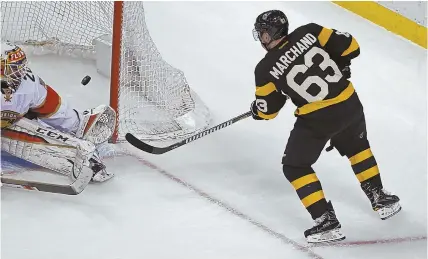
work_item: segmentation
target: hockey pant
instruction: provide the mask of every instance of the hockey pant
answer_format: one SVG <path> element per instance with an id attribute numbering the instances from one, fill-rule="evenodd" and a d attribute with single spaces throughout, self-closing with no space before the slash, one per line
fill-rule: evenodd
<path id="1" fill-rule="evenodd" d="M 302 203 L 311 215 L 313 219 L 320 217 L 327 209 L 327 202 L 325 198 L 321 184 L 312 166 L 318 159 L 323 149 L 330 139 L 331 145 L 335 147 L 342 156 L 347 156 L 351 164 L 353 170 L 357 178 L 361 184 L 367 181 L 371 181 L 374 186 L 382 186 L 379 170 L 374 156 L 373 156 L 367 136 L 365 117 L 362 111 L 351 118 L 345 123 L 341 122 L 341 128 L 338 132 L 334 132 L 330 134 L 320 133 L 309 126 L 305 120 L 297 118 L 293 129 L 290 134 L 282 161 L 284 175 L 292 185 L 296 191 Z"/>

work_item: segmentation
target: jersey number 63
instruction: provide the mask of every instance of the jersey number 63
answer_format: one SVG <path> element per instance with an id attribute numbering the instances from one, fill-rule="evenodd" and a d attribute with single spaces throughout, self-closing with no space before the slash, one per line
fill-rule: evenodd
<path id="1" fill-rule="evenodd" d="M 304 64 L 294 65 L 291 69 L 286 76 L 287 84 L 297 93 L 302 97 L 309 103 L 317 101 L 320 101 L 325 99 L 329 92 L 328 83 L 336 83 L 342 78 L 342 74 L 335 62 L 331 59 L 327 52 L 320 48 L 316 47 L 312 47 L 304 56 Z M 324 79 L 316 75 L 310 75 L 306 77 L 302 84 L 298 84 L 295 80 L 296 76 L 300 73 L 305 74 L 309 68 L 314 65 L 313 61 L 314 55 L 322 55 L 323 59 L 319 66 L 323 71 L 329 67 L 333 68 L 334 74 L 332 75 L 327 75 Z M 317 95 L 314 96 L 307 92 L 308 88 L 313 84 L 317 85 L 320 89 Z"/>

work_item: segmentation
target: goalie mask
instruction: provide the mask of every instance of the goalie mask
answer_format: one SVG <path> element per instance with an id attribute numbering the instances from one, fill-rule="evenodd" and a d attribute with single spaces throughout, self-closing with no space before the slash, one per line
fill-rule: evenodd
<path id="1" fill-rule="evenodd" d="M 256 19 L 254 26 L 253 32 L 253 36 L 256 41 L 260 41 L 264 48 L 268 51 L 268 45 L 273 41 L 281 38 L 288 35 L 288 29 L 289 25 L 288 20 L 286 16 L 282 11 L 276 10 L 271 10 L 261 13 Z"/>
<path id="2" fill-rule="evenodd" d="M 21 83 L 22 78 L 25 76 L 26 72 L 27 60 L 25 52 L 18 46 L 12 44 L 8 42 L 1 44 L 1 92 L 4 94 L 7 88 L 14 92 L 16 91 Z"/>

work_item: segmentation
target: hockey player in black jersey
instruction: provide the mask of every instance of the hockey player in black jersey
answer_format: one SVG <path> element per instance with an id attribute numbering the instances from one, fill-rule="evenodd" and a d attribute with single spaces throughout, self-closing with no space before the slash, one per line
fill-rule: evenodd
<path id="1" fill-rule="evenodd" d="M 304 234 L 308 242 L 324 242 L 342 240 L 346 238 L 340 230 L 341 226 L 336 216 L 331 202 L 326 200 L 321 184 L 312 168 L 313 164 L 317 161 L 325 145 L 330 140 L 330 148 L 335 147 L 342 156 L 347 156 L 354 172 L 370 202 L 373 210 L 378 212 L 381 219 L 387 219 L 400 211 L 399 198 L 386 192 L 383 187 L 377 164 L 371 150 L 367 135 L 365 119 L 362 105 L 352 83 L 349 80 L 351 76 L 350 66 L 351 60 L 360 54 L 359 44 L 352 35 L 311 23 L 300 27 L 288 34 L 288 20 L 284 13 L 278 10 L 273 10 L 262 13 L 257 17 L 253 34 L 267 52 L 266 56 L 259 62 L 255 70 L 256 99 L 251 106 L 254 120 L 268 120 L 274 118 L 289 98 L 297 107 L 295 114 L 297 118 L 288 140 L 282 161 L 284 175 L 295 189 L 303 204 L 315 221 L 315 226 L 305 231 Z"/>

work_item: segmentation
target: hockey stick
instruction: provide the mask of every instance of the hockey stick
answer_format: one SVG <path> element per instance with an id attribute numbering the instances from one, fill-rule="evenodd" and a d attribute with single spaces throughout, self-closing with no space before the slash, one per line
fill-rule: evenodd
<path id="1" fill-rule="evenodd" d="M 251 116 L 251 111 L 250 111 L 236 117 L 201 132 L 185 139 L 179 142 L 166 147 L 155 147 L 143 142 L 128 132 L 125 137 L 128 142 L 135 147 L 143 151 L 153 154 L 162 154 L 170 151 L 179 147 L 187 144 L 216 131 L 222 129 L 231 125 L 239 121 Z"/>
<path id="2" fill-rule="evenodd" d="M 86 187 L 89 183 L 92 177 L 93 173 L 91 169 L 85 168 L 74 181 L 70 184 L 58 184 L 46 183 L 34 181 L 30 181 L 14 179 L 1 177 L 1 182 L 3 186 L 16 188 L 37 191 L 70 195 L 76 195 L 82 192 Z"/>

